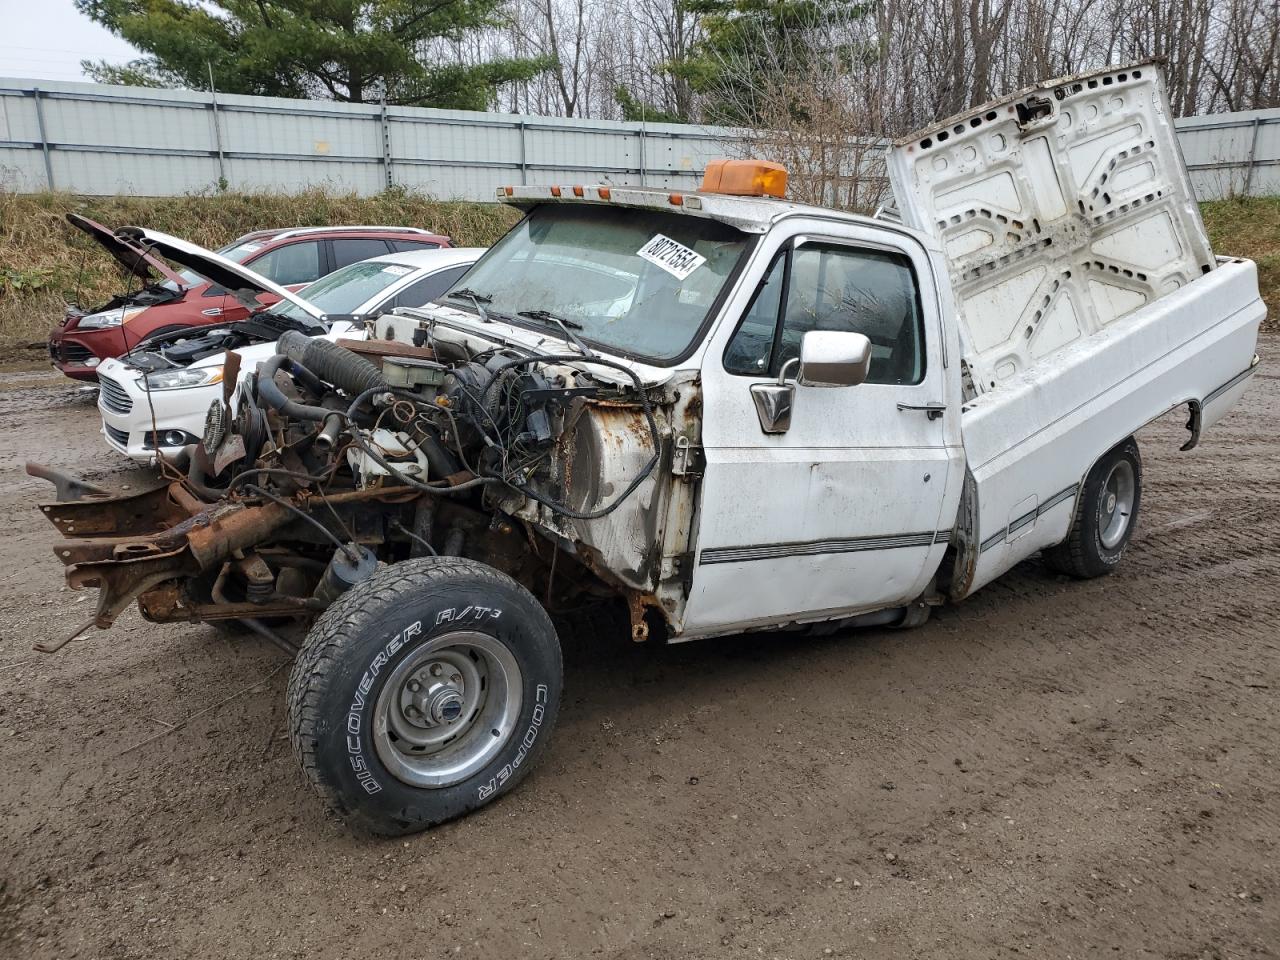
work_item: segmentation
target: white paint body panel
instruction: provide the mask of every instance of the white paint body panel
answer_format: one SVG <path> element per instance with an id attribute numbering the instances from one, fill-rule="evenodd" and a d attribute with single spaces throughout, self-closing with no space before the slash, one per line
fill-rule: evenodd
<path id="1" fill-rule="evenodd" d="M 898 410 L 897 404 L 941 403 L 958 410 L 960 381 L 943 357 L 956 355 L 955 328 L 939 322 L 949 294 L 935 284 L 942 262 L 916 234 L 863 222 L 833 222 L 798 214 L 784 219 L 767 234 L 708 340 L 703 357 L 703 450 L 705 458 L 692 589 L 682 618 L 685 635 L 835 618 L 907 603 L 922 592 L 942 559 L 962 487 L 964 455 L 957 417 L 928 418 L 922 411 Z M 921 384 L 904 386 L 866 383 L 853 387 L 796 387 L 791 427 L 783 434 L 764 435 L 748 390 L 763 378 L 728 374 L 721 358 L 769 264 L 781 247 L 809 242 L 901 253 L 909 257 L 920 286 L 926 333 L 926 372 Z"/>
<path id="2" fill-rule="evenodd" d="M 959 595 L 967 595 L 1038 550 L 1060 543 L 1068 533 L 1077 499 L 1075 491 L 1097 458 L 1147 423 L 1175 407 L 1191 402 L 1204 403 L 1200 428 L 1205 430 L 1225 414 L 1244 391 L 1247 379 L 1214 394 L 1250 368 L 1265 307 L 1258 295 L 1256 267 L 1249 261 L 1224 261 L 1211 273 L 1027 369 L 995 390 L 967 403 L 962 419 L 969 469 L 976 483 L 978 521 L 974 539 L 982 546 L 971 583 Z M 1014 531 L 1006 529 L 1027 515 L 1027 498 L 1032 498 L 1038 513 Z"/>

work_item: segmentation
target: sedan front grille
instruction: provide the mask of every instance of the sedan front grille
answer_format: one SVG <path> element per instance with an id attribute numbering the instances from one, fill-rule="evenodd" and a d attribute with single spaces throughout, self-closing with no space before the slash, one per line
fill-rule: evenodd
<path id="1" fill-rule="evenodd" d="M 112 427 L 104 422 L 103 427 L 108 438 L 120 447 L 127 448 L 129 439 L 129 432 Z"/>
<path id="2" fill-rule="evenodd" d="M 99 375 L 100 397 L 100 406 L 111 412 L 125 416 L 131 412 L 133 404 L 132 398 L 121 384 L 106 376 Z"/>
<path id="3" fill-rule="evenodd" d="M 68 363 L 82 364 L 92 356 L 91 351 L 86 347 L 75 342 L 65 341 L 59 344 L 58 350 L 62 361 Z"/>

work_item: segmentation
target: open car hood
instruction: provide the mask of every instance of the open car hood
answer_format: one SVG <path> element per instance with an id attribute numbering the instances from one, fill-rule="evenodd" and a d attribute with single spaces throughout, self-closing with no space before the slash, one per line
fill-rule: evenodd
<path id="1" fill-rule="evenodd" d="M 66 219 L 70 224 L 85 233 L 98 243 L 127 271 L 145 283 L 153 282 L 158 275 L 176 284 L 180 289 L 189 286 L 181 276 L 161 260 L 153 256 L 135 243 L 116 235 L 108 228 L 94 221 L 75 213 L 66 213 Z"/>
<path id="2" fill-rule="evenodd" d="M 136 226 L 125 226 L 116 231 L 115 237 L 125 242 L 135 244 L 148 251 L 154 251 L 228 290 L 245 306 L 252 311 L 261 310 L 262 304 L 255 299 L 258 294 L 271 293 L 297 306 L 316 320 L 323 319 L 323 312 L 305 299 L 242 265 L 199 246 L 170 235 Z"/>

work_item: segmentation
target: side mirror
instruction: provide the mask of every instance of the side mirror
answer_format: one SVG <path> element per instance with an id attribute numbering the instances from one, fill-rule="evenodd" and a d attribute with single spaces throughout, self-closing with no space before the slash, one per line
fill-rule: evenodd
<path id="1" fill-rule="evenodd" d="M 785 362 L 775 382 L 753 384 L 750 389 L 762 431 L 767 434 L 785 433 L 790 427 L 796 384 L 814 387 L 833 387 L 858 385 L 867 379 L 872 352 L 871 341 L 864 334 L 842 331 L 809 331 L 802 338 L 800 356 Z M 788 376 L 799 364 L 799 374 L 794 382 L 788 382 Z"/>
<path id="2" fill-rule="evenodd" d="M 800 354 L 800 370 L 796 381 L 803 386 L 822 387 L 854 386 L 863 383 L 868 376 L 872 355 L 872 346 L 868 337 L 860 333 L 844 331 L 809 331 L 803 335 Z"/>

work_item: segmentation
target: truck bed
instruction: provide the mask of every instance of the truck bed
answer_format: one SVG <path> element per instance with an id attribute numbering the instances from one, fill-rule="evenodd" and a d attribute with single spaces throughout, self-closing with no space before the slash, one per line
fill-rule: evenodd
<path id="1" fill-rule="evenodd" d="M 1081 485 L 1096 459 L 1140 427 L 1181 404 L 1190 409 L 1191 444 L 1239 398 L 1253 369 L 1258 327 L 1265 314 L 1252 262 L 1213 258 L 1179 150 L 1158 64 L 1145 63 L 1046 82 L 945 121 L 894 143 L 888 164 L 903 222 L 933 236 L 943 250 L 957 306 L 964 402 L 962 423 L 968 470 L 957 534 L 960 559 L 949 591 L 954 598 L 965 596 L 1036 551 L 1063 541 L 1069 531 Z"/>
<path id="2" fill-rule="evenodd" d="M 1258 328 L 1267 311 L 1258 294 L 1256 267 L 1249 261 L 1223 259 L 1215 270 L 1024 370 L 994 390 L 966 402 L 962 417 L 969 476 L 971 563 L 952 589 L 957 598 L 977 589 L 1034 552 L 1063 541 L 1070 527 L 1080 483 L 1098 457 L 1137 429 L 1178 406 L 1189 407 L 1190 446 L 1240 398 L 1254 369 Z"/>

